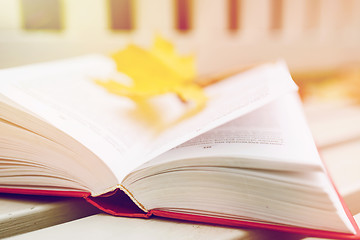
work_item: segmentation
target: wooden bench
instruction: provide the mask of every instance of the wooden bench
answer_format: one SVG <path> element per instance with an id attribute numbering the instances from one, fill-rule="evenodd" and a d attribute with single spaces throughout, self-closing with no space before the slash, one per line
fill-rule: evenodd
<path id="1" fill-rule="evenodd" d="M 273 231 L 256 229 L 239 229 L 157 218 L 148 220 L 114 217 L 101 213 L 81 199 L 45 197 L 23 196 L 0 194 L 0 238 L 7 237 L 11 239 L 64 239 L 69 238 L 74 239 L 78 238 L 95 239 L 207 239 L 301 239 L 301 236 Z M 360 106 L 355 106 L 348 102 L 337 101 L 321 103 L 317 102 L 305 103 L 305 111 L 307 115 L 310 127 L 318 144 L 319 149 L 338 188 L 356 219 L 360 223 L 360 136 Z"/>

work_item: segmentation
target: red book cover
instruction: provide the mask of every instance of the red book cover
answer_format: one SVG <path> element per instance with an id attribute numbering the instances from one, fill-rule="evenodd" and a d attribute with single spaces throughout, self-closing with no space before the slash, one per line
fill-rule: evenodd
<path id="1" fill-rule="evenodd" d="M 339 197 L 349 219 L 356 230 L 356 234 L 351 234 L 336 232 L 325 231 L 321 230 L 290 226 L 265 223 L 230 219 L 217 217 L 173 212 L 169 211 L 155 210 L 150 210 L 149 212 L 145 212 L 138 207 L 125 192 L 119 189 L 97 197 L 93 197 L 87 192 L 65 191 L 42 190 L 34 189 L 6 188 L 0 188 L 0 192 L 7 193 L 41 195 L 53 196 L 76 197 L 83 197 L 90 203 L 101 210 L 109 214 L 116 216 L 126 217 L 149 218 L 153 216 L 190 221 L 205 223 L 216 225 L 245 228 L 259 228 L 271 230 L 288 232 L 316 237 L 342 239 L 360 239 L 360 231 L 354 219 L 342 198 L 336 190 Z"/>

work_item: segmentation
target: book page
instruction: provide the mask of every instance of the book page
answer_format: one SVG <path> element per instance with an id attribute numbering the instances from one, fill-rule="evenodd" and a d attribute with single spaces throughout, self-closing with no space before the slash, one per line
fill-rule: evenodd
<path id="1" fill-rule="evenodd" d="M 194 161 L 194 159 L 206 159 L 206 164 L 213 164 L 218 166 L 229 164 L 229 167 L 256 168 L 280 170 L 287 170 L 308 171 L 321 169 L 322 165 L 310 132 L 306 124 L 301 108 L 300 101 L 294 93 L 280 98 L 269 104 L 257 110 L 196 137 L 165 153 L 144 165 L 143 168 L 160 164 L 182 160 L 181 166 L 187 166 L 192 164 L 201 165 L 201 161 Z M 189 159 L 187 163 L 185 159 Z"/>
<path id="2" fill-rule="evenodd" d="M 95 80 L 110 78 L 115 70 L 115 66 L 109 58 L 101 56 L 89 56 L 71 60 L 37 65 L 8 70 L 1 72 L 1 79 L 10 79 L 1 83 L 1 93 L 15 103 L 64 132 L 78 141 L 99 157 L 114 173 L 120 182 L 129 172 L 150 159 L 198 135 L 260 107 L 289 92 L 297 89 L 283 63 L 268 64 L 238 75 L 208 87 L 205 91 L 209 99 L 204 110 L 192 117 L 181 119 L 191 109 L 191 105 L 182 103 L 175 95 L 167 94 L 155 98 L 138 105 L 129 99 L 107 93 L 104 89 L 95 84 Z M 159 132 L 159 125 L 166 127 Z"/>
<path id="3" fill-rule="evenodd" d="M 1 82 L 0 93 L 10 100 L 24 111 L 28 112 L 45 121 L 72 137 L 98 156 L 110 169 L 123 169 L 122 175 L 126 173 L 128 164 L 132 168 L 129 153 L 153 134 L 150 127 L 139 120 L 138 113 L 134 104 L 130 99 L 119 97 L 108 93 L 103 89 L 95 84 L 95 80 L 105 78 L 111 75 L 115 67 L 111 59 L 101 56 L 87 56 L 79 58 L 51 63 L 39 64 L 6 70 L 1 72 L 1 79 L 9 79 Z M 19 124 L 25 124 L 24 119 L 20 119 Z"/>
<path id="4" fill-rule="evenodd" d="M 251 112 L 260 107 L 265 105 L 290 92 L 294 92 L 297 88 L 293 82 L 284 63 L 280 62 L 273 64 L 267 64 L 251 70 L 242 74 L 236 75 L 230 78 L 209 86 L 205 90 L 208 100 L 206 108 L 201 112 L 194 116 L 179 123 L 163 132 L 149 147 L 149 154 L 145 157 L 149 160 L 158 155 L 182 143 L 214 128 L 237 118 Z"/>

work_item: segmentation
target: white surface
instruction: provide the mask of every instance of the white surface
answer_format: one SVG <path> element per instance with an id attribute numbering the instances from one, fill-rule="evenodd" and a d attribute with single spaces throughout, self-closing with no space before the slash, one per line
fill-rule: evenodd
<path id="1" fill-rule="evenodd" d="M 305 105 L 305 111 L 308 121 L 310 127 L 317 145 L 320 149 L 325 148 L 330 148 L 334 145 L 356 140 L 360 140 L 360 119 L 360 106 L 354 105 L 348 101 L 341 101 L 336 101 L 318 102 L 310 102 Z"/>
<path id="2" fill-rule="evenodd" d="M 68 198 L 50 197 L 28 196 L 19 196 L 8 194 L 0 194 L 0 238 L 17 234 L 31 231 L 42 228 L 51 226 L 94 214 L 99 211 L 87 203 L 82 199 Z"/>

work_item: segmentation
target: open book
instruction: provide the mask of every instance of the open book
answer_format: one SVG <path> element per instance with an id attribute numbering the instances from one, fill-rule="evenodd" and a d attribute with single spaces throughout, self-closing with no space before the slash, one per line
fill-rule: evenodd
<path id="1" fill-rule="evenodd" d="M 197 114 L 190 114 L 192 106 L 179 101 L 175 95 L 167 94 L 152 99 L 145 103 L 136 103 L 127 98 L 111 95 L 95 84 L 95 80 L 110 77 L 115 67 L 111 60 L 106 57 L 93 55 L 64 61 L 27 66 L 0 71 L 0 191 L 25 194 L 43 194 L 84 197 L 91 203 L 109 213 L 120 216 L 147 217 L 151 215 L 234 226 L 260 227 L 300 233 L 316 236 L 342 238 L 358 238 L 360 234 L 357 226 L 334 186 L 320 158 L 303 115 L 297 90 L 284 63 L 280 62 L 263 65 L 209 86 L 205 90 L 208 99 L 207 106 Z"/>

